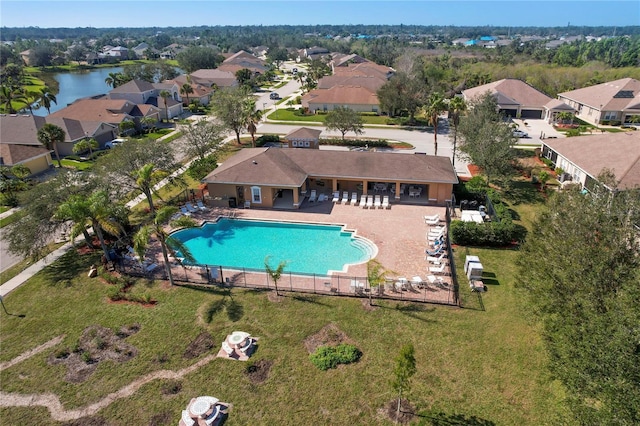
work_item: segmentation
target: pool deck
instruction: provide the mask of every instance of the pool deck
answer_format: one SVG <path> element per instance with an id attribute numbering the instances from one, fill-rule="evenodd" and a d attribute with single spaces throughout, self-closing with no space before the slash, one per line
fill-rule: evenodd
<path id="1" fill-rule="evenodd" d="M 373 242 L 378 247 L 378 253 L 375 259 L 389 272 L 387 276 L 393 278 L 405 277 L 410 281 L 415 276 L 419 276 L 426 282 L 426 275 L 436 275 L 442 278 L 442 282 L 438 286 L 430 285 L 423 289 L 410 288 L 405 291 L 387 288 L 387 297 L 421 300 L 452 304 L 453 291 L 449 264 L 443 274 L 431 274 L 428 270 L 430 266 L 425 259 L 426 237 L 430 227 L 424 220 L 425 215 L 439 214 L 441 219 L 445 218 L 445 207 L 402 204 L 392 204 L 390 209 L 365 209 L 351 205 L 335 204 L 330 201 L 311 203 L 305 202 L 300 210 L 244 209 L 212 208 L 192 216 L 199 223 L 209 220 L 215 220 L 220 216 L 228 216 L 245 219 L 257 219 L 336 224 L 345 225 L 346 229 L 355 231 L 357 235 Z M 296 279 L 292 285 L 291 279 L 283 276 L 280 286 L 287 289 L 318 290 L 340 294 L 351 293 L 355 295 L 355 289 L 349 289 L 350 279 L 356 278 L 361 281 L 367 277 L 367 268 L 366 263 L 349 266 L 346 272 L 333 273 L 331 281 L 335 284 L 302 278 Z M 246 273 L 241 282 L 247 282 L 247 275 L 252 275 L 251 280 L 265 284 L 265 274 Z M 149 256 L 158 256 L 158 250 L 154 250 Z"/>

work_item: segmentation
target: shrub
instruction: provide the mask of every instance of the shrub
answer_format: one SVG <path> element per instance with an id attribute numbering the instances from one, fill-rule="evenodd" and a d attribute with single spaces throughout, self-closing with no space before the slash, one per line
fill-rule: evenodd
<path id="1" fill-rule="evenodd" d="M 542 157 L 541 159 L 544 164 L 548 167 L 552 168 L 553 166 L 553 162 L 549 159 L 545 157 Z"/>
<path id="2" fill-rule="evenodd" d="M 90 352 L 86 351 L 81 353 L 81 359 L 87 364 L 93 362 Z"/>
<path id="3" fill-rule="evenodd" d="M 320 346 L 310 357 L 311 362 L 318 368 L 323 371 L 333 368 L 336 368 L 338 364 L 347 364 L 358 361 L 362 354 L 354 345 L 346 344 L 341 344 L 335 347 L 329 346 Z"/>
<path id="4" fill-rule="evenodd" d="M 125 296 L 124 295 L 118 287 L 109 287 L 107 291 L 107 297 L 112 301 L 116 301 L 123 300 Z"/>
<path id="5" fill-rule="evenodd" d="M 259 147 L 263 146 L 264 144 L 269 142 L 274 143 L 280 143 L 280 136 L 278 135 L 266 134 L 256 138 L 256 146 Z"/>
<path id="6" fill-rule="evenodd" d="M 195 180 L 199 181 L 201 180 L 217 167 L 217 159 L 213 154 L 204 158 L 199 158 L 193 161 L 190 165 L 187 171 L 188 175 Z"/>
<path id="7" fill-rule="evenodd" d="M 54 354 L 55 358 L 59 359 L 63 359 L 68 357 L 70 355 L 70 351 L 69 349 L 65 347 L 66 348 L 60 348 L 56 350 Z"/>

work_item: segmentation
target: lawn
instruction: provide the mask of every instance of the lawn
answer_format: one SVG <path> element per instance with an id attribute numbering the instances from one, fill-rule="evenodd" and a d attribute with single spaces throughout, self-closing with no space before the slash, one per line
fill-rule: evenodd
<path id="1" fill-rule="evenodd" d="M 68 168 L 73 168 L 82 171 L 89 170 L 93 167 L 94 163 L 93 161 L 79 161 L 67 159 L 61 159 L 62 166 Z"/>
<path id="2" fill-rule="evenodd" d="M 295 109 L 285 108 L 287 109 L 279 109 L 268 115 L 267 119 L 282 121 L 294 121 L 315 122 L 319 124 L 324 123 L 326 114 L 307 115 L 303 116 L 295 114 Z M 365 115 L 361 115 L 364 124 L 386 124 L 388 118 L 383 116 Z"/>
<path id="3" fill-rule="evenodd" d="M 178 381 L 182 387 L 174 394 L 163 394 L 167 380 L 156 380 L 140 388 L 133 396 L 119 400 L 97 413 L 94 424 L 149 424 L 162 417 L 162 424 L 174 424 L 191 397 L 208 393 L 234 405 L 227 425 L 264 424 L 392 424 L 378 412 L 395 396 L 389 384 L 393 375 L 394 359 L 403 343 L 413 343 L 416 349 L 417 371 L 408 397 L 422 415 L 423 424 L 432 424 L 523 425 L 570 424 L 560 406 L 564 390 L 545 373 L 546 358 L 538 331 L 531 324 L 520 302 L 521 296 L 515 285 L 519 274 L 513 264 L 517 251 L 456 247 L 454 253 L 459 266 L 467 253 L 479 256 L 486 272 L 488 291 L 480 296 L 462 285 L 461 295 L 465 309 L 383 301 L 370 311 L 358 299 L 287 294 L 278 302 L 271 301 L 266 292 L 235 289 L 184 287 L 169 288 L 165 283 L 138 281 L 131 292 L 148 294 L 159 303 L 152 307 L 107 302 L 108 284 L 85 275 L 90 264 L 98 261 L 98 256 L 68 254 L 63 261 L 45 270 L 4 299 L 8 310 L 27 317 L 5 317 L 1 331 L 0 361 L 7 361 L 57 336 L 66 335 L 61 344 L 0 372 L 4 392 L 58 394 L 65 409 L 79 408 L 95 402 L 144 375 L 159 370 L 178 370 L 198 361 L 182 357 L 188 345 L 202 332 L 209 333 L 218 345 L 230 331 L 243 330 L 259 337 L 259 347 L 252 360 L 269 360 L 274 362 L 267 379 L 263 384 L 251 384 L 245 374 L 246 363 L 216 359 Z M 85 327 L 98 324 L 115 330 L 137 322 L 141 331 L 125 339 L 139 351 L 134 358 L 124 363 L 103 362 L 84 383 L 66 383 L 64 366 L 47 364 L 47 357 L 62 347 L 72 348 Z M 323 373 L 311 365 L 304 344 L 305 339 L 332 322 L 364 353 L 360 362 Z M 0 408 L 4 424 L 18 424 L 28 415 L 52 424 L 45 408 L 4 408 Z M 522 202 L 513 208 L 520 209 L 528 204 Z M 206 313 L 213 315 L 210 322 L 205 321 Z"/>

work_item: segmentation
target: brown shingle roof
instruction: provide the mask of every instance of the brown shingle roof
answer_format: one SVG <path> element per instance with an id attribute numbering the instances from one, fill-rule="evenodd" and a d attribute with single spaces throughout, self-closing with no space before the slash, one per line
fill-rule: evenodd
<path id="1" fill-rule="evenodd" d="M 191 73 L 192 81 L 196 83 L 203 84 L 209 86 L 214 83 L 219 87 L 231 87 L 237 85 L 237 81 L 234 74 L 230 72 L 224 71 L 217 69 L 201 69 Z"/>
<path id="2" fill-rule="evenodd" d="M 377 92 L 385 83 L 386 79 L 378 76 L 358 75 L 334 75 L 330 76 L 326 76 L 321 78 L 318 82 L 317 89 L 328 89 L 336 85 L 351 86 L 359 86 L 364 87 L 373 92 Z"/>
<path id="3" fill-rule="evenodd" d="M 50 151 L 42 146 L 34 146 L 20 145 L 0 143 L 0 158 L 2 158 L 2 163 L 7 166 L 12 166 L 33 158 L 45 155 L 50 152 Z"/>
<path id="4" fill-rule="evenodd" d="M 315 89 L 309 92 L 302 97 L 303 102 L 318 104 L 339 104 L 344 105 L 348 104 L 355 105 L 378 105 L 379 101 L 376 93 L 366 88 L 359 86 L 335 86 L 329 89 Z"/>
<path id="5" fill-rule="evenodd" d="M 544 143 L 559 154 L 566 158 L 594 178 L 598 177 L 603 168 L 611 169 L 615 174 L 620 189 L 627 189 L 636 186 L 640 186 L 640 131 L 625 133 L 606 133 L 597 135 L 545 140 Z"/>
<path id="6" fill-rule="evenodd" d="M 317 140 L 322 132 L 322 130 L 309 128 L 305 127 L 301 127 L 290 132 L 285 136 L 285 139 L 303 139 L 308 140 L 313 139 Z"/>
<path id="7" fill-rule="evenodd" d="M 100 121 L 112 124 L 117 124 L 130 117 L 129 113 L 136 106 L 133 102 L 126 100 L 96 99 L 80 99 L 68 106 L 49 115 L 49 117 L 60 118 L 69 118 L 81 121 Z"/>
<path id="8" fill-rule="evenodd" d="M 155 89 L 153 84 L 143 80 L 134 79 L 111 90 L 110 93 L 140 93 L 148 91 L 152 91 Z"/>
<path id="9" fill-rule="evenodd" d="M 573 100 L 603 111 L 620 111 L 624 109 L 630 108 L 634 105 L 640 103 L 640 81 L 630 78 L 625 78 L 596 85 L 567 92 L 559 93 L 558 96 Z M 621 91 L 628 92 L 625 96 L 631 97 L 616 97 Z"/>
<path id="10" fill-rule="evenodd" d="M 247 148 L 232 157 L 202 180 L 208 183 L 226 183 L 280 186 L 300 186 L 307 176 L 344 178 L 412 182 L 457 183 L 458 179 L 449 158 L 423 155 L 387 153 L 353 152 L 322 150 L 304 150 L 273 148 Z"/>
<path id="11" fill-rule="evenodd" d="M 474 99 L 488 92 L 498 96 L 498 103 L 502 105 L 519 105 L 524 109 L 533 107 L 536 108 L 543 108 L 552 98 L 544 94 L 521 80 L 513 79 L 504 79 L 462 91 L 464 96 L 468 100 Z"/>
<path id="12" fill-rule="evenodd" d="M 41 146 L 37 139 L 37 132 L 45 123 L 45 118 L 36 116 L 26 115 L 3 115 L 0 115 L 0 143 L 5 144 L 32 145 Z"/>

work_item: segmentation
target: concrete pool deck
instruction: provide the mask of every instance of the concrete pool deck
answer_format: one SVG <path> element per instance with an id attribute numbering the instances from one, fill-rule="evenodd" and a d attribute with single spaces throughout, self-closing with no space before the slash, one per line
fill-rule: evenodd
<path id="1" fill-rule="evenodd" d="M 441 219 L 445 218 L 445 207 L 402 204 L 392 204 L 390 209 L 365 209 L 351 205 L 335 204 L 330 201 L 311 203 L 307 202 L 298 210 L 244 209 L 211 208 L 205 212 L 194 214 L 193 218 L 200 223 L 209 220 L 214 220 L 219 216 L 229 216 L 239 218 L 337 224 L 345 225 L 346 229 L 355 231 L 358 236 L 368 239 L 378 247 L 378 253 L 375 259 L 389 272 L 388 276 L 394 278 L 404 277 L 410 281 L 416 275 L 427 281 L 427 275 L 432 275 L 428 270 L 430 266 L 425 259 L 426 239 L 430 226 L 425 223 L 424 216 L 439 214 Z M 357 289 L 349 288 L 350 280 L 355 278 L 361 281 L 367 277 L 367 267 L 365 263 L 348 266 L 347 271 L 334 273 L 329 282 L 306 277 L 296 277 L 295 281 L 283 276 L 280 286 L 286 289 L 344 294 L 350 292 L 355 295 Z M 442 278 L 442 285 L 432 285 L 420 290 L 384 292 L 387 297 L 420 300 L 451 304 L 453 299 L 453 287 L 448 263 L 444 274 L 434 274 Z M 232 278 L 232 283 L 251 287 L 255 285 L 266 286 L 266 274 L 255 272 L 242 273 L 242 278 Z M 161 261 L 159 250 L 149 251 L 148 256 L 157 262 Z M 187 274 L 201 271 L 182 272 L 180 267 L 179 274 L 188 279 Z M 226 280 L 232 274 L 223 272 Z M 163 274 L 162 268 L 158 268 L 157 273 Z"/>

